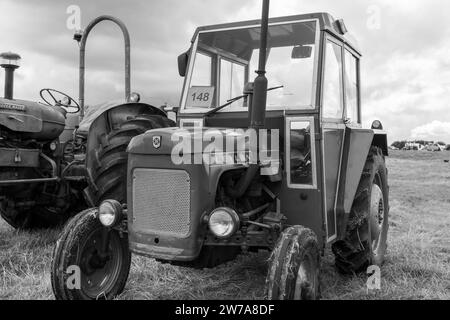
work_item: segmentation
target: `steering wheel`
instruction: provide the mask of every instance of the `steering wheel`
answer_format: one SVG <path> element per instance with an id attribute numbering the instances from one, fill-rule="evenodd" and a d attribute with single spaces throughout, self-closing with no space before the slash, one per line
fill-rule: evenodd
<path id="1" fill-rule="evenodd" d="M 80 112 L 80 107 L 78 103 L 72 98 L 68 95 L 62 92 L 52 89 L 42 89 L 40 92 L 40 97 L 47 105 L 52 106 L 56 106 L 61 107 L 66 110 L 67 113 L 72 114 Z M 52 101 L 53 99 L 53 104 L 46 99 L 50 97 Z M 61 98 L 59 100 L 56 98 Z"/>

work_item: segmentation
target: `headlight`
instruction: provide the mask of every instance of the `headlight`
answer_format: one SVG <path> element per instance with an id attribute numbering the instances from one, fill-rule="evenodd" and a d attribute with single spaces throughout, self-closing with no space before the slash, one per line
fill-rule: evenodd
<path id="1" fill-rule="evenodd" d="M 212 233 L 219 238 L 225 239 L 230 237 L 235 234 L 239 227 L 239 217 L 237 213 L 233 209 L 229 208 L 217 208 L 210 214 L 208 222 L 209 228 Z"/>
<path id="2" fill-rule="evenodd" d="M 50 150 L 52 151 L 56 151 L 57 149 L 57 143 L 55 142 L 51 142 L 50 146 Z"/>
<path id="3" fill-rule="evenodd" d="M 104 200 L 100 205 L 98 210 L 99 220 L 103 226 L 108 227 L 113 227 L 115 226 L 121 221 L 122 217 L 122 207 L 120 203 L 118 201 L 114 200 Z"/>

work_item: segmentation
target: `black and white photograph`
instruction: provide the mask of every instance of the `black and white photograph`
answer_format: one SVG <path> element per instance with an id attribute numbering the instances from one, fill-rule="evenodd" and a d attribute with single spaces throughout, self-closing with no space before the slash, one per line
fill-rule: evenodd
<path id="1" fill-rule="evenodd" d="M 0 300 L 40 301 L 47 300 L 145 300 L 158 310 L 158 302 L 171 301 L 159 310 L 166 318 L 184 319 L 245 316 L 270 319 L 302 307 L 302 300 L 450 301 L 450 1 L 440 0 L 314 0 L 148 0 L 0 0 Z"/>

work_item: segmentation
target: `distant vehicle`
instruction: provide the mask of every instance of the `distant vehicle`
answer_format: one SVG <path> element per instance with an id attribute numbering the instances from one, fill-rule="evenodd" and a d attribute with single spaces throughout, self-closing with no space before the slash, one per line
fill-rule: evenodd
<path id="1" fill-rule="evenodd" d="M 425 147 L 424 145 L 419 143 L 413 142 L 407 142 L 403 150 L 407 150 L 420 151 L 424 149 Z"/>
<path id="2" fill-rule="evenodd" d="M 439 152 L 445 150 L 445 146 L 442 146 L 438 144 L 432 144 L 428 145 L 425 149 L 428 151 L 433 152 Z"/>

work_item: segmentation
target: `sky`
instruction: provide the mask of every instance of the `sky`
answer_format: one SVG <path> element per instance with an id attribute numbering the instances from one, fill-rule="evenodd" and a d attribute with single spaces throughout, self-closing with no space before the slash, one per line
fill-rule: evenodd
<path id="1" fill-rule="evenodd" d="M 159 106 L 163 104 L 178 105 L 183 81 L 177 70 L 177 56 L 189 48 L 191 38 L 197 26 L 261 18 L 261 0 L 131 0 L 127 1 L 111 0 L 0 0 L 0 52 L 11 51 L 18 53 L 22 56 L 21 68 L 16 72 L 15 87 L 15 98 L 39 100 L 39 89 L 51 87 L 78 98 L 78 45 L 72 38 L 75 23 L 73 5 L 80 7 L 80 23 L 82 28 L 99 15 L 108 14 L 118 17 L 127 25 L 131 36 L 132 91 L 139 92 L 143 101 Z M 270 17 L 315 12 L 329 12 L 336 18 L 343 18 L 349 30 L 356 38 L 363 54 L 362 65 L 362 104 L 363 126 L 368 127 L 374 119 L 380 119 L 389 135 L 389 141 L 408 139 L 442 140 L 450 144 L 450 28 L 450 0 L 318 0 L 314 1 L 296 0 L 271 0 Z M 119 29 L 107 21 L 94 28 L 87 43 L 86 100 L 89 105 L 123 98 L 124 58 L 123 42 Z M 0 74 L 0 88 L 3 88 L 3 74 Z"/>

